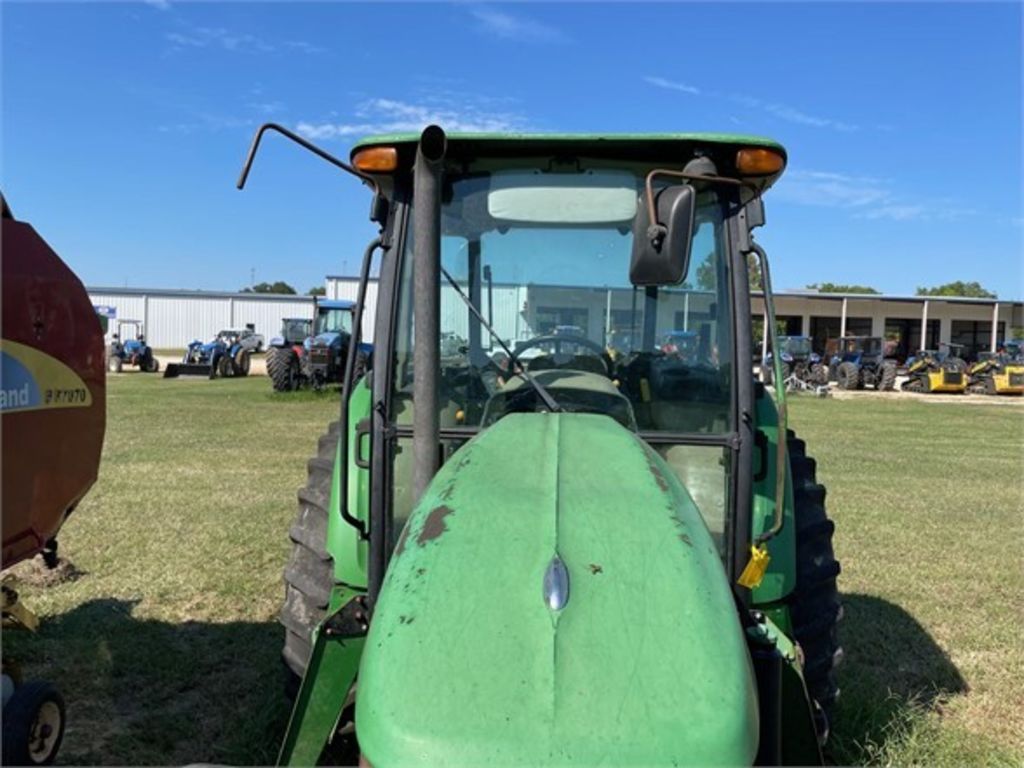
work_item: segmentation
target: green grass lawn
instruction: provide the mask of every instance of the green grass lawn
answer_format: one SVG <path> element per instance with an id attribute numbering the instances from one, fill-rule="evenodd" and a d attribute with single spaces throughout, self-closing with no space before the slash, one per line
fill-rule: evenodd
<path id="1" fill-rule="evenodd" d="M 287 720 L 278 655 L 283 632 L 274 619 L 282 593 L 281 571 L 289 549 L 286 533 L 317 435 L 337 411 L 336 395 L 273 395 L 267 380 L 169 380 L 132 373 L 109 380 L 107 437 L 100 479 L 61 533 L 61 553 L 69 561 L 68 580 L 44 586 L 42 574 L 29 568 L 20 591 L 44 621 L 39 635 L 4 633 L 4 652 L 18 657 L 27 675 L 48 678 L 61 688 L 68 702 L 69 725 L 59 762 L 99 764 L 271 763 Z M 926 402 L 897 396 L 848 400 L 792 399 L 791 421 L 818 460 L 819 479 L 828 486 L 844 595 L 842 695 L 829 757 L 839 763 L 909 764 L 1022 763 L 1024 751 L 1024 643 L 1022 636 L 1024 509 L 1021 472 L 1024 423 L 1023 404 L 993 406 Z"/>

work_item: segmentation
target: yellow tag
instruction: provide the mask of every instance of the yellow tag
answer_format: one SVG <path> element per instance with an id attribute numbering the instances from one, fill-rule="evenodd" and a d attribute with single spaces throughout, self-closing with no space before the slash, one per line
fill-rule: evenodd
<path id="1" fill-rule="evenodd" d="M 651 395 L 649 381 L 645 378 L 641 378 L 640 382 L 641 398 L 642 402 L 646 403 L 651 401 Z"/>
<path id="2" fill-rule="evenodd" d="M 751 557 L 737 581 L 739 585 L 746 587 L 750 589 L 754 589 L 760 585 L 767 569 L 770 559 L 766 546 L 762 544 L 758 546 L 751 546 Z"/>

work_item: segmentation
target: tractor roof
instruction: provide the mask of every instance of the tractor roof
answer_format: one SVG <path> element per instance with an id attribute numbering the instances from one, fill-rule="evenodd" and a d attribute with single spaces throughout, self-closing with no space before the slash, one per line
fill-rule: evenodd
<path id="1" fill-rule="evenodd" d="M 318 308 L 335 309 L 340 309 L 347 310 L 355 307 L 355 302 L 349 300 L 331 299 L 321 299 L 323 300 L 318 300 L 316 304 Z"/>
<path id="2" fill-rule="evenodd" d="M 569 151 L 581 155 L 612 158 L 627 161 L 647 161 L 681 166 L 698 152 L 711 157 L 722 175 L 738 176 L 735 165 L 737 151 L 744 148 L 756 148 L 772 150 L 786 158 L 786 151 L 782 145 L 771 139 L 757 136 L 717 133 L 623 133 L 619 134 L 573 133 L 534 134 L 530 133 L 456 133 L 447 134 L 448 154 L 460 157 L 479 155 L 490 157 L 500 156 L 515 157 L 555 154 L 563 154 Z M 395 133 L 370 136 L 360 140 L 352 147 L 352 154 L 369 147 L 387 145 L 398 148 L 401 164 L 411 166 L 420 133 Z M 781 175 L 781 171 L 773 175 L 757 177 L 758 187 L 767 188 Z"/>

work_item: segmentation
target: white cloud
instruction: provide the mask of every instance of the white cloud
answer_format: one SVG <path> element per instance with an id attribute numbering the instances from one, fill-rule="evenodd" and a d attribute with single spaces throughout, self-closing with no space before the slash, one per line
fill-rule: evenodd
<path id="1" fill-rule="evenodd" d="M 472 7 L 468 11 L 476 20 L 483 31 L 503 39 L 525 42 L 542 43 L 564 42 L 568 39 L 560 30 L 532 19 L 520 16 L 514 16 L 508 13 L 487 7 Z"/>
<path id="2" fill-rule="evenodd" d="M 437 124 L 451 132 L 512 132 L 525 130 L 529 127 L 526 119 L 517 113 L 509 112 L 494 112 L 478 105 L 474 99 L 468 97 L 458 106 L 431 100 L 415 103 L 383 98 L 373 98 L 359 105 L 354 113 L 355 120 L 344 122 L 324 122 L 300 121 L 296 126 L 297 132 L 313 140 L 322 140 L 379 133 L 402 132 L 417 132 L 430 124 Z"/>
<path id="3" fill-rule="evenodd" d="M 700 90 L 693 86 L 683 83 L 666 79 L 661 77 L 652 76 L 648 76 L 643 79 L 648 83 L 661 88 L 678 91 L 690 94 L 696 95 L 700 94 Z"/>
<path id="4" fill-rule="evenodd" d="M 272 43 L 252 34 L 234 32 L 224 28 L 199 26 L 194 28 L 190 26 L 181 31 L 166 32 L 164 38 L 172 44 L 172 49 L 179 50 L 186 48 L 212 48 L 232 52 L 267 53 L 276 51 L 299 52 L 305 54 L 317 54 L 324 53 L 325 49 L 305 41 L 291 40 L 278 44 Z"/>
<path id="5" fill-rule="evenodd" d="M 786 105 L 775 103 L 764 105 L 764 109 L 771 114 L 785 121 L 816 127 L 827 127 L 846 132 L 859 131 L 859 126 L 828 118 L 812 115 Z"/>
<path id="6" fill-rule="evenodd" d="M 925 218 L 928 210 L 925 205 L 907 205 L 887 204 L 858 213 L 856 217 L 868 220 L 889 219 L 895 221 L 905 221 Z"/>
<path id="7" fill-rule="evenodd" d="M 853 218 L 871 221 L 887 220 L 897 222 L 920 221 L 956 221 L 979 214 L 978 210 L 957 205 L 957 201 L 948 198 L 924 199 L 919 196 L 909 198 L 897 190 L 893 179 L 805 169 L 794 169 L 784 175 L 773 190 L 773 197 L 777 200 L 802 205 L 846 210 Z"/>
<path id="8" fill-rule="evenodd" d="M 832 172 L 794 169 L 785 174 L 774 189 L 773 196 L 777 199 L 804 205 L 841 208 L 856 208 L 886 202 L 891 196 L 888 180 L 865 176 L 854 176 Z"/>

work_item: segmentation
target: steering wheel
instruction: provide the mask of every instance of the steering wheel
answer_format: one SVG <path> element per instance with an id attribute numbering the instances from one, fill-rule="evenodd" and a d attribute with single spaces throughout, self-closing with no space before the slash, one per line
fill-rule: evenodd
<path id="1" fill-rule="evenodd" d="M 520 358 L 523 352 L 534 347 L 553 345 L 555 349 L 554 356 L 560 356 L 563 345 L 572 345 L 585 347 L 601 360 L 604 365 L 606 375 L 611 379 L 613 370 L 613 363 L 607 354 L 606 350 L 596 343 L 583 336 L 562 334 L 564 335 L 548 335 L 535 337 L 513 352 L 512 356 L 509 362 L 509 369 L 513 370 L 520 365 Z"/>

